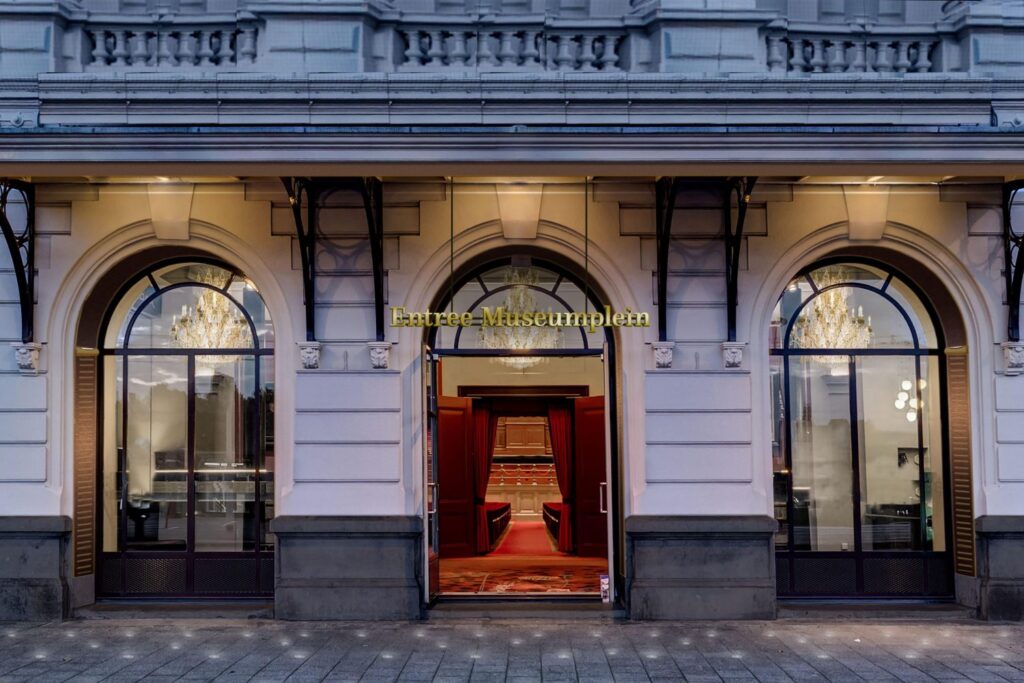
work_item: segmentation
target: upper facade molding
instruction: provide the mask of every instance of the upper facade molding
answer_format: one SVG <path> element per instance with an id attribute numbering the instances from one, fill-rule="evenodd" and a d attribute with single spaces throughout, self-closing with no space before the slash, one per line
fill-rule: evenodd
<path id="1" fill-rule="evenodd" d="M 709 76 L 770 73 L 800 78 L 829 74 L 875 74 L 964 73 L 999 76 L 1024 75 L 1024 0 L 625 0 L 158 0 L 0 0 L 0 69 L 7 76 L 32 76 L 43 73 L 106 72 L 412 73 L 523 72 L 681 73 Z"/>

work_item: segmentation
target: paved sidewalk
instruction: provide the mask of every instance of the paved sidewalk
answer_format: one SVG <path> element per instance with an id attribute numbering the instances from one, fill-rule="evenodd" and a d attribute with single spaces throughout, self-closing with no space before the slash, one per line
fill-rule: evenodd
<path id="1" fill-rule="evenodd" d="M 0 681 L 283 681 L 646 681 L 650 680 L 679 681 L 1024 681 L 1024 625 L 955 621 L 854 621 L 838 619 L 828 621 L 784 620 L 773 622 L 681 623 L 616 623 L 593 621 L 503 621 L 457 620 L 410 623 L 304 623 L 230 619 L 99 619 L 52 624 L 0 624 Z"/>

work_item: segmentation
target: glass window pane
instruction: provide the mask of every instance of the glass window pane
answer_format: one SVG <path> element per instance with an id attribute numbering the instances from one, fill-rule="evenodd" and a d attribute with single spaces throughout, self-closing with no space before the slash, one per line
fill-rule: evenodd
<path id="1" fill-rule="evenodd" d="M 931 397 L 927 395 L 928 379 L 922 376 L 923 384 L 919 384 L 916 370 L 918 359 L 909 357 L 861 356 L 856 359 L 858 391 L 858 423 L 861 490 L 862 546 L 864 550 L 927 550 L 928 522 L 922 503 L 922 472 L 925 479 L 925 488 L 930 484 L 929 449 L 921 453 L 918 428 L 924 428 L 922 408 L 931 409 Z"/>
<path id="2" fill-rule="evenodd" d="M 895 306 L 881 295 L 873 291 L 851 287 L 839 286 L 820 292 L 802 310 L 793 326 L 789 342 L 790 348 L 803 349 L 865 349 L 914 348 L 914 341 L 905 318 Z"/>
<path id="3" fill-rule="evenodd" d="M 123 380 L 123 359 L 119 357 L 107 356 L 103 358 L 101 382 L 104 399 L 104 406 L 101 437 L 102 441 L 103 498 L 102 511 L 102 552 L 116 552 L 118 548 L 118 528 L 121 505 L 121 484 L 119 474 L 119 456 L 122 450 Z"/>
<path id="4" fill-rule="evenodd" d="M 946 539 L 947 529 L 945 510 L 944 468 L 943 453 L 943 426 L 941 418 L 941 381 L 939 371 L 940 358 L 936 356 L 920 358 L 921 378 L 925 383 L 921 392 L 922 406 L 920 412 L 924 450 L 924 494 L 926 507 L 924 512 L 925 536 L 925 549 L 941 552 L 947 549 Z"/>
<path id="5" fill-rule="evenodd" d="M 255 549 L 256 529 L 255 499 L 256 485 L 255 467 L 259 448 L 259 407 L 255 393 L 255 357 L 201 355 L 196 357 L 194 437 L 195 487 L 195 547 L 197 551 L 238 551 Z"/>
<path id="6" fill-rule="evenodd" d="M 272 550 L 275 544 L 275 537 L 269 530 L 269 523 L 274 518 L 275 510 L 274 488 L 275 454 L 274 424 L 275 404 L 274 360 L 272 356 L 261 356 L 260 361 L 261 400 L 263 415 L 262 421 L 263 435 L 263 459 L 260 474 L 260 492 L 263 511 L 263 523 L 261 527 L 261 549 Z"/>
<path id="7" fill-rule="evenodd" d="M 185 550 L 187 538 L 187 467 L 188 399 L 187 358 L 174 356 L 129 357 L 127 385 L 128 398 L 126 440 L 127 522 L 126 548 L 130 550 Z"/>
<path id="8" fill-rule="evenodd" d="M 786 464 L 785 423 L 786 418 L 783 369 L 783 357 L 773 355 L 770 359 L 770 377 L 772 433 L 772 454 L 774 501 L 774 516 L 779 525 L 775 540 L 777 549 L 787 549 L 789 531 L 788 524 L 787 507 L 789 484 L 789 471 Z"/>
<path id="9" fill-rule="evenodd" d="M 854 551 L 854 547 L 849 377 L 839 372 L 834 363 L 824 363 L 812 356 L 790 357 L 790 413 L 792 448 L 793 514 L 793 547 L 797 550 Z"/>
<path id="10" fill-rule="evenodd" d="M 234 275 L 231 271 L 211 264 L 195 263 L 180 263 L 158 269 L 153 272 L 154 279 L 161 289 L 173 285 L 189 282 L 209 284 L 219 289 L 224 288 L 232 279 Z"/>
<path id="11" fill-rule="evenodd" d="M 205 287 L 186 286 L 165 291 L 145 306 L 130 331 L 128 343 L 131 348 L 246 349 L 253 347 L 252 333 L 243 313 L 235 303 L 218 291 Z"/>
<path id="12" fill-rule="evenodd" d="M 123 348 L 127 328 L 135 312 L 155 291 L 147 277 L 134 284 L 116 305 L 107 328 L 104 344 L 104 348 Z"/>

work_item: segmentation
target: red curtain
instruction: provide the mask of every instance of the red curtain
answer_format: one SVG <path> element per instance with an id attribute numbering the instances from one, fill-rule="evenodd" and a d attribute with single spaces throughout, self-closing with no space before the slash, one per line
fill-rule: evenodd
<path id="1" fill-rule="evenodd" d="M 573 527 L 573 503 L 574 497 L 573 484 L 572 413 L 566 404 L 553 402 L 548 406 L 548 418 L 554 464 L 560 492 L 562 496 L 562 509 L 559 526 L 558 550 L 564 552 L 572 552 L 574 543 L 572 531 Z"/>
<path id="2" fill-rule="evenodd" d="M 473 411 L 474 427 L 474 497 L 476 524 L 476 544 L 478 553 L 487 553 L 490 549 L 489 528 L 485 504 L 488 484 L 496 440 L 497 416 L 493 414 L 486 402 L 474 401 Z"/>

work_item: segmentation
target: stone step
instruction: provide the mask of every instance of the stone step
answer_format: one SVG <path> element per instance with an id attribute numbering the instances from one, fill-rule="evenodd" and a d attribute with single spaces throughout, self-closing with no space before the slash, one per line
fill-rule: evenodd
<path id="1" fill-rule="evenodd" d="M 169 601 L 109 600 L 73 610 L 73 618 L 92 620 L 115 619 L 274 619 L 274 604 L 265 600 L 213 601 Z"/>
<path id="2" fill-rule="evenodd" d="M 521 619 L 572 620 L 581 619 L 612 621 L 625 619 L 626 614 L 624 610 L 608 604 L 575 598 L 524 598 L 514 599 L 460 598 L 440 602 L 426 611 L 426 619 L 430 621 L 460 619 L 486 619 L 490 620 Z"/>
<path id="3" fill-rule="evenodd" d="M 909 600 L 787 600 L 779 600 L 778 619 L 839 619 L 862 620 L 930 620 L 951 621 L 974 620 L 976 616 L 976 609 L 944 601 Z"/>

